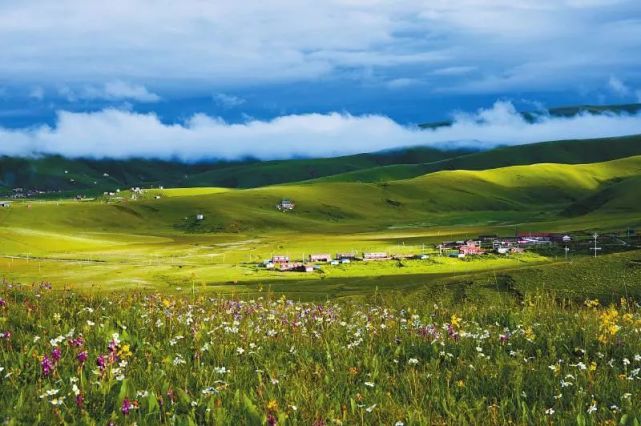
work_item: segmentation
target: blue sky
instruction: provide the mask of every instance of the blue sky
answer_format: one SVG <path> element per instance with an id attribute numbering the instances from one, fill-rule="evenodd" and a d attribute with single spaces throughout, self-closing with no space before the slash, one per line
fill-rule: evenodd
<path id="1" fill-rule="evenodd" d="M 366 120 L 371 117 L 389 120 L 407 131 L 416 123 L 445 119 L 464 112 L 480 116 L 507 102 L 514 108 L 532 110 L 544 106 L 641 102 L 641 3 L 637 0 L 380 0 L 339 0 L 207 1 L 113 0 L 108 2 L 24 0 L 20 2 L 0 0 L 0 152 L 18 153 L 36 151 L 66 152 L 69 137 L 92 139 L 83 133 L 117 110 L 134 128 L 156 121 L 165 127 L 168 147 L 162 154 L 192 155 L 181 151 L 181 140 L 170 143 L 173 128 L 187 129 L 202 116 L 226 127 L 288 122 L 287 118 L 305 118 L 311 127 L 334 116 Z M 101 121 L 100 128 L 114 135 L 109 153 L 137 154 L 126 150 L 137 131 Z M 304 141 L 306 132 L 291 134 L 273 126 L 274 139 L 264 139 L 268 131 L 256 136 L 256 144 L 273 143 L 289 136 L 286 147 Z M 327 154 L 357 152 L 367 144 L 338 139 Z M 199 152 L 215 157 L 230 140 L 225 132 Z M 486 143 L 512 143 L 515 137 L 509 132 Z M 401 142 L 391 140 L 374 146 L 395 147 Z M 57 135 L 55 141 L 38 139 L 42 134 Z M 252 144 L 245 144 L 241 154 L 251 154 Z M 62 134 L 62 125 L 72 125 L 79 126 Z M 479 140 L 473 132 L 460 140 Z M 443 135 L 442 143 L 451 143 L 453 135 Z M 95 156 L 106 155 L 96 143 Z"/>

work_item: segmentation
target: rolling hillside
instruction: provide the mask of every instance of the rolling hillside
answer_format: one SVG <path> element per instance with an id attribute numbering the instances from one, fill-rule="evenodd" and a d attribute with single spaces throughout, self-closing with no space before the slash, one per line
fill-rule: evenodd
<path id="1" fill-rule="evenodd" d="M 364 231 L 421 223 L 426 224 L 475 223 L 492 221 L 509 222 L 531 220 L 551 220 L 566 217 L 569 211 L 580 212 L 579 206 L 585 206 L 583 213 L 595 213 L 613 211 L 640 212 L 641 206 L 636 200 L 637 184 L 641 178 L 641 155 L 607 162 L 580 165 L 542 164 L 509 167 L 479 171 L 442 171 L 410 179 L 383 183 L 335 182 L 314 182 L 238 190 L 155 190 L 144 200 L 112 203 L 101 201 L 77 202 L 73 201 L 33 203 L 29 209 L 24 202 L 0 211 L 0 226 L 33 229 L 70 230 L 92 232 L 127 232 L 139 234 L 164 235 L 203 233 L 240 233 L 292 231 L 323 232 Z M 289 213 L 279 213 L 274 206 L 283 197 L 293 198 L 297 203 L 296 211 Z M 205 214 L 205 221 L 195 221 L 196 212 Z M 595 203 L 591 199 L 604 197 L 604 202 Z M 161 199 L 154 199 L 151 195 L 160 195 Z"/>
<path id="2" fill-rule="evenodd" d="M 82 192 L 98 193 L 136 186 L 155 186 L 178 187 L 216 186 L 232 188 L 249 188 L 281 183 L 298 181 L 385 165 L 431 162 L 457 156 L 471 151 L 467 150 L 443 151 L 431 148 L 422 147 L 385 152 L 321 159 L 300 159 L 259 162 L 253 159 L 240 162 L 208 162 L 189 164 L 179 162 L 143 159 L 116 160 L 70 159 L 59 156 L 47 156 L 36 158 L 22 158 L 0 157 L 0 194 L 16 187 L 51 191 Z"/>
<path id="3" fill-rule="evenodd" d="M 443 170 L 480 170 L 518 165 L 546 163 L 580 164 L 607 161 L 641 154 L 641 135 L 635 135 L 625 137 L 582 140 L 553 141 L 507 147 L 500 147 L 492 150 L 466 154 L 446 159 L 418 164 L 398 164 L 344 173 L 319 179 L 325 181 L 339 181 L 382 182 L 392 180 L 406 179 Z"/>

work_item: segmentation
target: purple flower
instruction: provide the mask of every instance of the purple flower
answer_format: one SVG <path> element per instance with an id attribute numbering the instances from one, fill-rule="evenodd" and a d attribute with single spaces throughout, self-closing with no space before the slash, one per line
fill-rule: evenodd
<path id="1" fill-rule="evenodd" d="M 53 370 L 54 369 L 54 365 L 52 361 L 48 356 L 44 356 L 41 362 L 41 365 L 42 371 L 45 376 L 49 376 Z"/>
<path id="2" fill-rule="evenodd" d="M 76 357 L 79 363 L 84 364 L 88 358 L 88 353 L 87 351 L 83 351 L 79 353 L 78 353 Z"/>
<path id="3" fill-rule="evenodd" d="M 0 338 L 5 340 L 9 340 L 10 339 L 12 335 L 10 331 L 6 331 L 2 333 L 0 333 Z"/>
<path id="4" fill-rule="evenodd" d="M 505 333 L 500 335 L 499 338 L 500 343 L 504 344 L 508 342 L 510 338 L 511 337 L 509 333 Z"/>
<path id="5" fill-rule="evenodd" d="M 104 370 L 106 366 L 106 357 L 103 355 L 99 355 L 96 360 L 96 363 L 102 373 Z"/>
<path id="6" fill-rule="evenodd" d="M 71 339 L 68 341 L 70 346 L 78 348 L 83 346 L 85 342 L 83 337 L 81 336 L 78 337 L 74 339 Z"/>
<path id="7" fill-rule="evenodd" d="M 134 407 L 134 406 L 131 401 L 127 398 L 126 397 L 123 401 L 121 408 L 121 412 L 125 415 L 128 415 L 130 412 Z"/>
<path id="8" fill-rule="evenodd" d="M 76 405 L 81 408 L 83 406 L 84 402 L 84 395 L 80 393 L 76 396 L 75 401 Z"/>
<path id="9" fill-rule="evenodd" d="M 61 358 L 61 349 L 58 347 L 54 347 L 54 348 L 51 353 L 51 357 L 56 364 Z"/>
<path id="10" fill-rule="evenodd" d="M 2 298 L 0 298 L 0 307 L 5 307 L 6 305 L 6 301 Z"/>

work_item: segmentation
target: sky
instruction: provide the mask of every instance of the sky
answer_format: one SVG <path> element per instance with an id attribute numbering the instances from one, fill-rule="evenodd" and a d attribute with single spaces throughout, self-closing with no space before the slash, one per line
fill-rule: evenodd
<path id="1" fill-rule="evenodd" d="M 220 0 L 112 0 L 108 2 L 23 0 L 0 0 L 0 154 L 60 153 L 71 156 L 117 157 L 142 156 L 183 159 L 257 157 L 328 156 L 414 145 L 487 147 L 552 139 L 607 136 L 641 132 L 641 116 L 584 116 L 568 119 L 545 117 L 534 123 L 524 122 L 515 111 L 563 105 L 641 103 L 641 1 L 632 0 L 286 0 L 229 2 Z M 417 123 L 454 119 L 452 127 L 418 132 Z"/>

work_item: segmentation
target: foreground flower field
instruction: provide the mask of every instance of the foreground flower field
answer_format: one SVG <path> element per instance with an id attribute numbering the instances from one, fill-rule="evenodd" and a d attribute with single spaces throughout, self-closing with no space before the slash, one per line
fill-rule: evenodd
<path id="1" fill-rule="evenodd" d="M 10 424 L 254 424 L 380 424 L 395 425 L 438 424 L 639 424 L 641 413 L 641 309 L 630 300 L 606 307 L 593 299 L 577 305 L 545 295 L 526 298 L 523 303 L 476 306 L 472 303 L 454 306 L 420 303 L 407 307 L 392 298 L 376 297 L 370 304 L 351 302 L 301 303 L 265 296 L 246 301 L 225 298 L 128 294 L 95 297 L 54 290 L 48 284 L 26 287 L 5 284 L 0 291 L 0 421 Z"/>

